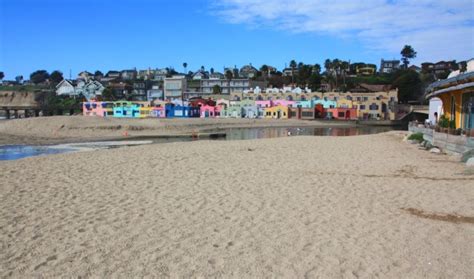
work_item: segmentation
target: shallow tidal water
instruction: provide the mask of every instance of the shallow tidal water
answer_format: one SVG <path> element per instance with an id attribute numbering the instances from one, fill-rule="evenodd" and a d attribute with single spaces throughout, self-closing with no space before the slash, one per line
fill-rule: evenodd
<path id="1" fill-rule="evenodd" d="M 398 129 L 398 127 L 391 127 L 379 126 L 375 127 L 365 126 L 360 127 L 276 127 L 254 128 L 233 128 L 216 131 L 216 130 L 205 131 L 212 134 L 214 132 L 221 134 L 225 132 L 225 136 L 209 137 L 201 138 L 205 140 L 243 140 L 271 138 L 293 136 L 354 136 L 380 133 Z M 146 137 L 150 141 L 146 141 L 110 142 L 97 142 L 72 144 L 35 146 L 31 145 L 8 145 L 0 146 L 0 160 L 13 160 L 36 156 L 57 154 L 76 151 L 80 151 L 86 149 L 90 150 L 99 149 L 117 148 L 125 146 L 148 144 L 153 143 L 153 144 L 188 141 L 200 140 L 199 137 L 178 137 L 158 138 Z"/>

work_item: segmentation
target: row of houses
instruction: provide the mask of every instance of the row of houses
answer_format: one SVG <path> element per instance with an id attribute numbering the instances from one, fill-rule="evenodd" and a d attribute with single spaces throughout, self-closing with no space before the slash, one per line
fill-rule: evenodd
<path id="1" fill-rule="evenodd" d="M 86 116 L 143 118 L 148 117 L 168 118 L 181 117 L 200 117 L 205 118 L 212 117 L 253 118 L 268 118 L 285 119 L 289 118 L 304 119 L 313 119 L 320 118 L 354 120 L 359 119 L 379 119 L 394 120 L 396 116 L 396 92 L 378 92 L 380 94 L 364 95 L 360 93 L 326 96 L 314 94 L 308 99 L 300 97 L 298 100 L 278 99 L 265 100 L 261 98 L 250 96 L 244 99 L 235 98 L 231 100 L 227 99 L 220 99 L 216 100 L 199 98 L 184 102 L 178 99 L 168 101 L 140 102 L 109 102 L 92 101 L 83 103 L 83 114 Z"/>

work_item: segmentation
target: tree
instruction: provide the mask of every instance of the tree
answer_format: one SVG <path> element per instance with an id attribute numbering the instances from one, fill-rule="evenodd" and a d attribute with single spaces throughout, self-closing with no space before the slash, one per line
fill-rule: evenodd
<path id="1" fill-rule="evenodd" d="M 214 68 L 211 67 L 210 69 L 210 73 L 213 74 L 214 74 L 215 71 Z"/>
<path id="2" fill-rule="evenodd" d="M 217 84 L 213 86 L 213 94 L 221 94 L 222 92 L 222 88 L 218 85 Z"/>
<path id="3" fill-rule="evenodd" d="M 229 96 L 231 92 L 230 87 L 230 83 L 233 77 L 233 75 L 232 71 L 228 70 L 225 73 L 225 77 L 228 82 L 228 90 Z"/>
<path id="4" fill-rule="evenodd" d="M 461 73 L 463 73 L 467 71 L 467 63 L 466 61 L 462 61 L 461 63 L 460 61 L 460 69 L 459 69 Z"/>
<path id="5" fill-rule="evenodd" d="M 269 76 L 269 67 L 265 64 L 261 66 L 260 71 L 261 71 L 264 78 L 264 81 L 266 81 L 266 77 Z"/>
<path id="6" fill-rule="evenodd" d="M 418 73 L 412 70 L 400 70 L 395 74 L 393 83 L 391 87 L 398 88 L 398 97 L 401 102 L 406 103 L 411 100 L 417 100 L 421 97 L 423 93 L 422 86 L 422 82 Z"/>
<path id="7" fill-rule="evenodd" d="M 326 59 L 324 65 L 325 69 L 327 73 L 332 69 L 332 63 L 330 59 Z"/>
<path id="8" fill-rule="evenodd" d="M 3 71 L 0 71 L 0 80 L 4 80 L 3 79 L 5 76 Z"/>
<path id="9" fill-rule="evenodd" d="M 38 70 L 30 74 L 30 79 L 34 84 L 38 84 L 46 81 L 49 77 L 49 73 L 45 70 Z"/>
<path id="10" fill-rule="evenodd" d="M 308 86 L 313 92 L 318 90 L 321 86 L 321 77 L 319 73 L 313 73 L 309 78 L 308 82 Z"/>
<path id="11" fill-rule="evenodd" d="M 406 69 L 408 68 L 409 60 L 410 59 L 412 59 L 416 57 L 417 53 L 410 45 L 405 45 L 401 51 L 402 59 L 401 59 L 404 65 L 405 70 Z"/>
<path id="12" fill-rule="evenodd" d="M 107 87 L 103 90 L 102 95 L 102 99 L 105 101 L 114 101 L 116 99 L 115 96 L 113 88 Z"/>
<path id="13" fill-rule="evenodd" d="M 205 67 L 203 66 L 202 65 L 200 69 L 202 73 L 203 72 L 205 71 Z"/>
<path id="14" fill-rule="evenodd" d="M 318 64 L 314 64 L 313 67 L 312 72 L 313 70 L 313 74 L 314 73 L 320 74 L 321 70 L 321 66 Z"/>
<path id="15" fill-rule="evenodd" d="M 291 70 L 292 74 L 292 83 L 294 83 L 294 70 L 297 66 L 297 64 L 295 60 L 291 60 L 289 65 L 290 65 Z"/>
<path id="16" fill-rule="evenodd" d="M 101 71 L 97 70 L 96 72 L 95 70 L 94 77 L 97 78 L 102 78 L 104 75 Z"/>
<path id="17" fill-rule="evenodd" d="M 184 69 L 184 73 L 188 72 L 187 71 L 187 67 L 189 65 L 185 62 L 182 64 Z"/>
<path id="18" fill-rule="evenodd" d="M 63 77 L 63 73 L 57 70 L 56 70 L 52 72 L 50 76 L 51 81 L 57 84 L 57 83 L 61 82 L 64 78 Z"/>

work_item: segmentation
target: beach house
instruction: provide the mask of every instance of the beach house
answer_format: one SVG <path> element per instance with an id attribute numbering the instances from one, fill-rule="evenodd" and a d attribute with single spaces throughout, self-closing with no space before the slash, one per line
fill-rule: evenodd
<path id="1" fill-rule="evenodd" d="M 436 98 L 435 97 L 440 99 L 442 103 L 442 108 L 444 115 L 449 121 L 451 127 L 457 129 L 470 130 L 474 129 L 474 59 L 472 59 L 468 61 L 467 60 L 465 69 L 455 71 L 450 74 L 447 79 L 442 80 L 432 83 L 427 89 L 426 99 Z"/>
<path id="2" fill-rule="evenodd" d="M 142 107 L 138 104 L 127 101 L 118 101 L 113 103 L 113 115 L 114 117 L 123 118 L 139 118 L 140 116 L 140 107 Z"/>
<path id="3" fill-rule="evenodd" d="M 113 103 L 109 102 L 94 101 L 90 101 L 88 102 L 84 102 L 82 107 L 83 109 L 83 115 L 86 116 L 97 116 L 102 117 L 113 116 Z"/>
<path id="4" fill-rule="evenodd" d="M 212 118 L 216 117 L 216 111 L 217 107 L 215 106 L 213 106 L 205 104 L 199 107 L 200 111 L 200 117 L 203 118 Z"/>
<path id="5" fill-rule="evenodd" d="M 288 111 L 288 107 L 280 105 L 276 105 L 278 106 L 267 107 L 264 109 L 265 113 L 265 118 L 285 119 L 289 117 L 288 115 L 289 109 Z"/>

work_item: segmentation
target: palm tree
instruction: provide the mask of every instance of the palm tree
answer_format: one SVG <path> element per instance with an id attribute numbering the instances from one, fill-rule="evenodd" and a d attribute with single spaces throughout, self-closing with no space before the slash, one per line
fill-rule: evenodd
<path id="1" fill-rule="evenodd" d="M 182 64 L 184 69 L 184 72 L 186 75 L 187 69 L 188 64 L 185 62 Z"/>
<path id="2" fill-rule="evenodd" d="M 408 68 L 409 60 L 410 59 L 415 58 L 417 53 L 410 45 L 405 45 L 400 54 L 402 55 L 402 59 L 401 59 L 403 62 L 405 70 L 406 69 Z"/>
<path id="3" fill-rule="evenodd" d="M 291 60 L 289 66 L 290 64 L 290 67 L 292 71 L 292 83 L 294 83 L 294 70 L 297 66 L 297 64 L 295 60 Z"/>
<path id="4" fill-rule="evenodd" d="M 321 71 L 321 67 L 320 65 L 316 63 L 317 64 L 314 64 L 313 68 L 313 72 L 319 74 Z"/>
<path id="5" fill-rule="evenodd" d="M 227 70 L 225 73 L 225 77 L 228 82 L 228 90 L 229 96 L 231 92 L 230 87 L 230 83 L 233 77 L 233 74 L 231 70 Z"/>

